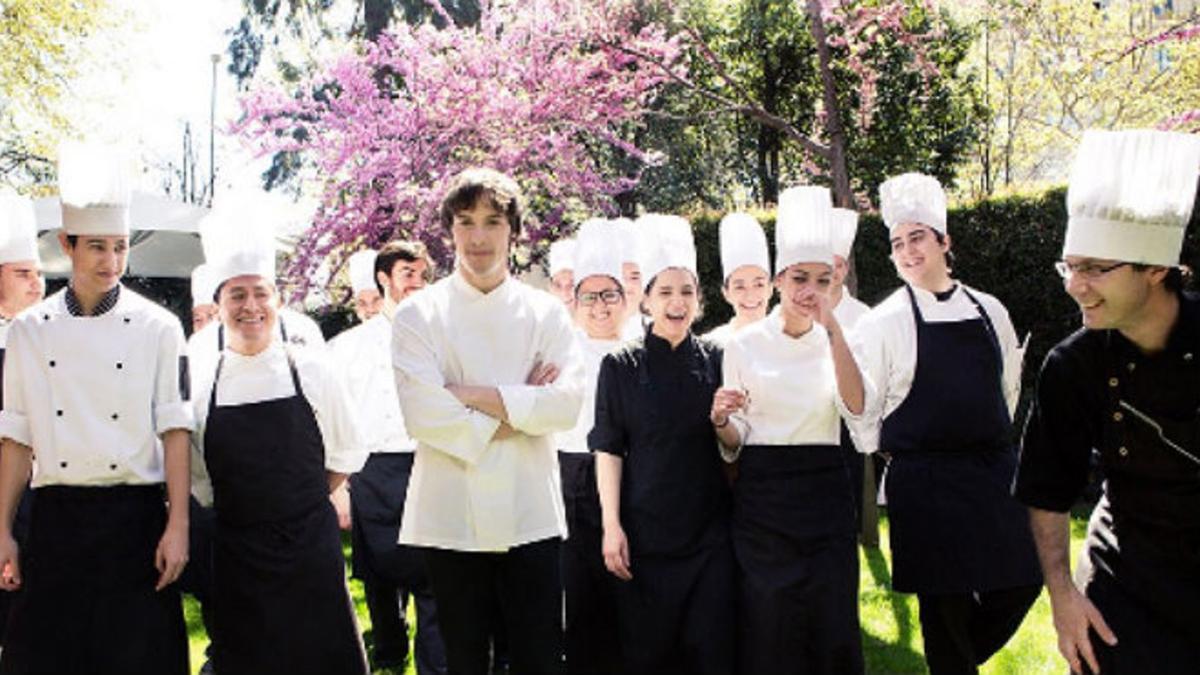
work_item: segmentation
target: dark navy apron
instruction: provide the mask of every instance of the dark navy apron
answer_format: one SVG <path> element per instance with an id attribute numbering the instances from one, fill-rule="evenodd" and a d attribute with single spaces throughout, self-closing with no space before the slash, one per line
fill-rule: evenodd
<path id="1" fill-rule="evenodd" d="M 219 360 L 210 399 L 204 442 L 205 459 L 212 482 L 217 523 L 214 546 L 213 616 L 216 634 L 214 660 L 215 672 L 233 674 L 269 673 L 354 674 L 368 671 L 345 581 L 344 561 L 335 511 L 328 497 L 324 444 L 312 408 L 304 397 L 296 367 L 289 354 L 288 358 L 295 394 L 290 397 L 231 406 L 217 406 L 217 389 L 224 357 Z"/>
<path id="2" fill-rule="evenodd" d="M 104 487 L 53 485 L 35 489 L 37 507 L 32 514 L 28 545 L 22 553 L 23 589 L 14 602 L 0 664 L 0 674 L 119 675 L 149 673 L 168 675 L 185 675 L 188 671 L 188 645 L 180 597 L 175 584 L 156 592 L 155 552 L 166 525 L 167 516 L 162 485 L 120 485 Z"/>
<path id="3" fill-rule="evenodd" d="M 734 486 L 732 538 L 739 569 L 739 673 L 793 673 L 862 674 L 864 668 L 858 614 L 858 563 L 853 499 L 842 447 L 835 445 L 799 445 L 791 446 L 747 446 L 741 451 L 739 475 Z"/>
<path id="4" fill-rule="evenodd" d="M 1180 409 L 1179 401 L 1195 401 L 1195 390 L 1182 395 L 1156 378 L 1140 378 L 1133 385 L 1126 371 L 1137 364 L 1123 364 L 1113 357 L 1108 367 L 1108 406 L 1099 456 L 1106 481 L 1104 493 L 1091 517 L 1086 545 L 1078 563 L 1077 578 L 1120 641 L 1114 650 L 1093 638 L 1102 673 L 1193 673 L 1200 669 L 1200 461 L 1200 410 Z M 1193 358 L 1170 366 L 1184 371 L 1176 382 L 1200 388 L 1200 367 Z"/>
<path id="5" fill-rule="evenodd" d="M 885 482 L 893 566 L 893 586 L 896 591 L 933 594 L 978 592 L 1041 584 L 1041 574 L 1026 511 L 1009 493 L 1018 460 L 1012 438 L 1012 425 L 1002 388 L 1003 363 L 999 343 L 989 316 L 972 293 L 961 289 L 978 310 L 981 318 L 955 322 L 925 323 L 911 287 L 906 286 L 916 326 L 917 356 L 912 388 L 901 405 L 882 421 L 880 449 L 891 454 Z"/>

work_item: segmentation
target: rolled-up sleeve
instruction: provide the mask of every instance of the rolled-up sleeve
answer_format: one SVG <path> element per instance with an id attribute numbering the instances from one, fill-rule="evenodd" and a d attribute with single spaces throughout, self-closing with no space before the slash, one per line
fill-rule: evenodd
<path id="1" fill-rule="evenodd" d="M 317 388 L 320 393 L 315 411 L 324 443 L 326 469 L 331 472 L 349 474 L 359 471 L 365 463 L 368 455 L 360 420 L 341 379 L 337 377 L 327 357 L 328 351 L 320 350 L 312 353 L 314 375 L 318 382 Z"/>
<path id="2" fill-rule="evenodd" d="M 561 373 L 552 384 L 541 386 L 521 385 L 499 385 L 497 389 L 504 403 L 510 425 L 515 429 L 529 435 L 538 436 L 571 430 L 577 422 L 583 397 L 584 376 L 582 350 L 564 309 L 559 304 L 550 312 L 542 329 L 542 346 L 543 362 L 557 366 Z"/>
<path id="3" fill-rule="evenodd" d="M 862 414 L 855 416 L 847 414 L 839 394 L 837 404 L 857 449 L 862 453 L 872 453 L 878 450 L 880 432 L 886 399 L 889 369 L 885 340 L 880 333 L 883 327 L 868 315 L 861 320 L 851 336 L 851 350 L 861 374 L 864 392 L 864 406 Z"/>
<path id="4" fill-rule="evenodd" d="M 160 333 L 158 343 L 158 357 L 156 366 L 153 408 L 154 414 L 154 430 L 158 435 L 173 429 L 181 429 L 191 432 L 195 426 L 188 388 L 189 376 L 186 355 L 186 343 L 180 326 L 176 321 L 165 326 Z"/>
<path id="5" fill-rule="evenodd" d="M 392 358 L 398 398 L 409 435 L 423 445 L 445 453 L 469 464 L 476 464 L 489 446 L 493 436 L 500 425 L 500 421 L 480 412 L 469 409 L 445 388 L 445 379 L 438 366 L 437 353 L 430 340 L 421 328 L 423 321 L 418 309 L 408 302 L 398 310 L 393 323 Z"/>
<path id="6" fill-rule="evenodd" d="M 1101 416 L 1101 406 L 1094 401 L 1095 396 L 1079 383 L 1086 381 L 1067 357 L 1056 348 L 1049 353 L 1038 376 L 1035 398 L 1023 433 L 1018 470 L 1014 483 L 1014 496 L 1023 504 L 1045 510 L 1059 512 L 1067 512 L 1085 488 L 1088 478 L 1090 457 L 1099 435 L 1094 420 Z M 1092 387 L 1092 391 L 1103 391 L 1098 387 Z"/>
<path id="7" fill-rule="evenodd" d="M 587 437 L 588 448 L 594 451 L 625 457 L 628 452 L 628 435 L 622 402 L 620 380 L 620 365 L 613 354 L 604 356 L 599 370 L 596 395 L 594 424 Z"/>
<path id="8" fill-rule="evenodd" d="M 33 362 L 29 355 L 32 345 L 31 338 L 22 322 L 18 321 L 12 325 L 8 334 L 3 377 L 3 410 L 0 410 L 0 438 L 8 439 L 28 447 L 32 447 L 32 434 L 28 414 L 26 384 L 31 381 L 29 370 Z"/>

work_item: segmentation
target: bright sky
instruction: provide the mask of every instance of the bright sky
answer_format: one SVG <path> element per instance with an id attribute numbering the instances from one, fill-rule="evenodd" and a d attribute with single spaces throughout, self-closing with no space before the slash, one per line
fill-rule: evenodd
<path id="1" fill-rule="evenodd" d="M 212 54 L 223 55 L 217 69 L 217 143 L 218 191 L 229 182 L 244 184 L 262 170 L 221 171 L 225 167 L 245 167 L 249 158 L 236 140 L 220 133 L 223 124 L 237 115 L 236 83 L 226 69 L 227 29 L 235 25 L 241 14 L 240 0 L 207 0 L 184 2 L 177 0 L 111 0 L 114 6 L 130 18 L 115 44 L 102 45 L 101 53 L 109 55 L 112 61 L 75 84 L 78 95 L 89 103 L 81 114 L 86 121 L 80 125 L 90 137 L 133 145 L 150 170 L 144 188 L 159 192 L 166 162 L 181 163 L 184 123 L 191 123 L 193 144 L 203 175 L 207 179 L 210 118 L 210 97 L 213 85 Z"/>

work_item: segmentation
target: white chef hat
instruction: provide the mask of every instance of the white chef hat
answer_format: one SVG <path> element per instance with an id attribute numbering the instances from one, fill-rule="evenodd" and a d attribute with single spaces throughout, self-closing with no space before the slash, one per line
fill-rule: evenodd
<path id="1" fill-rule="evenodd" d="M 35 209 L 33 201 L 25 197 L 13 194 L 0 194 L 0 264 L 31 260 L 39 261 L 37 241 L 37 229 Z"/>
<path id="2" fill-rule="evenodd" d="M 880 200 L 883 222 L 890 232 L 897 226 L 910 223 L 917 223 L 925 225 L 943 234 L 947 233 L 947 222 L 946 218 L 947 204 L 946 195 L 937 179 L 920 173 L 907 173 L 889 179 L 880 186 Z"/>
<path id="3" fill-rule="evenodd" d="M 366 249 L 354 253 L 348 258 L 349 278 L 352 290 L 355 294 L 368 290 L 378 290 L 375 277 L 375 264 L 378 254 L 376 250 Z"/>
<path id="4" fill-rule="evenodd" d="M 551 244 L 549 250 L 549 275 L 552 277 L 563 271 L 573 270 L 575 264 L 574 259 L 576 252 L 576 241 L 573 239 L 560 239 Z"/>
<path id="5" fill-rule="evenodd" d="M 275 222 L 284 215 L 277 212 L 265 194 L 254 190 L 229 192 L 219 197 L 212 211 L 200 221 L 199 226 L 206 262 L 211 269 L 213 281 L 218 287 L 230 278 L 246 275 L 262 276 L 274 284 L 276 247 L 274 237 Z"/>
<path id="6" fill-rule="evenodd" d="M 737 212 L 728 214 L 721 220 L 719 227 L 719 235 L 720 255 L 723 274 L 723 280 L 727 281 L 736 269 L 745 266 L 755 266 L 761 268 L 768 276 L 770 272 L 770 262 L 766 237 L 758 220 L 748 213 Z"/>
<path id="7" fill-rule="evenodd" d="M 619 254 L 622 263 L 633 263 L 641 266 L 646 250 L 649 245 L 649 240 L 644 232 L 636 225 L 634 221 L 623 217 L 609 220 L 610 224 L 616 228 L 616 243 L 619 249 Z"/>
<path id="8" fill-rule="evenodd" d="M 798 186 L 787 189 L 780 193 L 775 227 L 776 255 L 775 275 L 779 274 L 791 265 L 808 262 L 822 263 L 833 266 L 832 232 L 833 207 L 829 188 L 816 186 Z"/>
<path id="9" fill-rule="evenodd" d="M 576 289 L 586 278 L 594 276 L 607 276 L 613 278 L 618 284 L 623 286 L 622 264 L 620 247 L 613 245 L 611 224 L 602 219 L 589 219 L 581 225 L 576 236 L 576 243 L 574 255 L 574 282 Z"/>
<path id="10" fill-rule="evenodd" d="M 130 234 L 129 209 L 131 198 L 131 178 L 129 174 L 129 156 L 119 148 L 88 143 L 68 142 L 59 147 L 58 180 L 62 206 L 62 230 L 69 235 L 85 235 L 105 236 Z"/>
<path id="11" fill-rule="evenodd" d="M 1192 213 L 1200 170 L 1200 136 L 1151 130 L 1106 131 L 1090 130 L 1085 133 L 1074 163 L 1067 196 L 1068 220 L 1063 255 L 1089 257 L 1155 265 L 1171 266 L 1178 263 L 1186 228 Z"/>
<path id="12" fill-rule="evenodd" d="M 670 268 L 681 268 L 689 271 L 698 279 L 697 259 L 691 224 L 685 219 L 678 216 L 651 213 L 639 217 L 635 223 L 646 248 L 641 266 L 643 288 L 647 287 L 654 278 L 663 271 Z"/>
<path id="13" fill-rule="evenodd" d="M 841 258 L 849 260 L 856 236 L 858 224 L 858 214 L 850 209 L 834 208 L 832 222 L 832 237 L 833 253 Z"/>
<path id="14" fill-rule="evenodd" d="M 215 296 L 218 284 L 214 279 L 211 267 L 206 263 L 202 263 L 194 268 L 191 275 L 191 291 L 193 307 L 200 305 L 211 304 L 215 302 Z"/>

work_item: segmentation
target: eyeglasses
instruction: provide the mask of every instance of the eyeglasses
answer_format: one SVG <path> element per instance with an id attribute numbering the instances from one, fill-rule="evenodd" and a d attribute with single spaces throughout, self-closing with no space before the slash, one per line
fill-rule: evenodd
<path id="1" fill-rule="evenodd" d="M 1089 281 L 1096 280 L 1121 267 L 1132 264 L 1128 262 L 1120 262 L 1105 266 L 1093 262 L 1071 263 L 1064 261 L 1058 261 L 1053 264 L 1059 276 L 1065 279 L 1072 275 L 1077 275 Z"/>
<path id="2" fill-rule="evenodd" d="M 593 306 L 599 299 L 606 305 L 616 305 L 620 303 L 624 297 L 622 291 L 611 289 L 600 292 L 588 292 L 580 293 L 576 296 L 578 303 L 582 306 Z"/>

